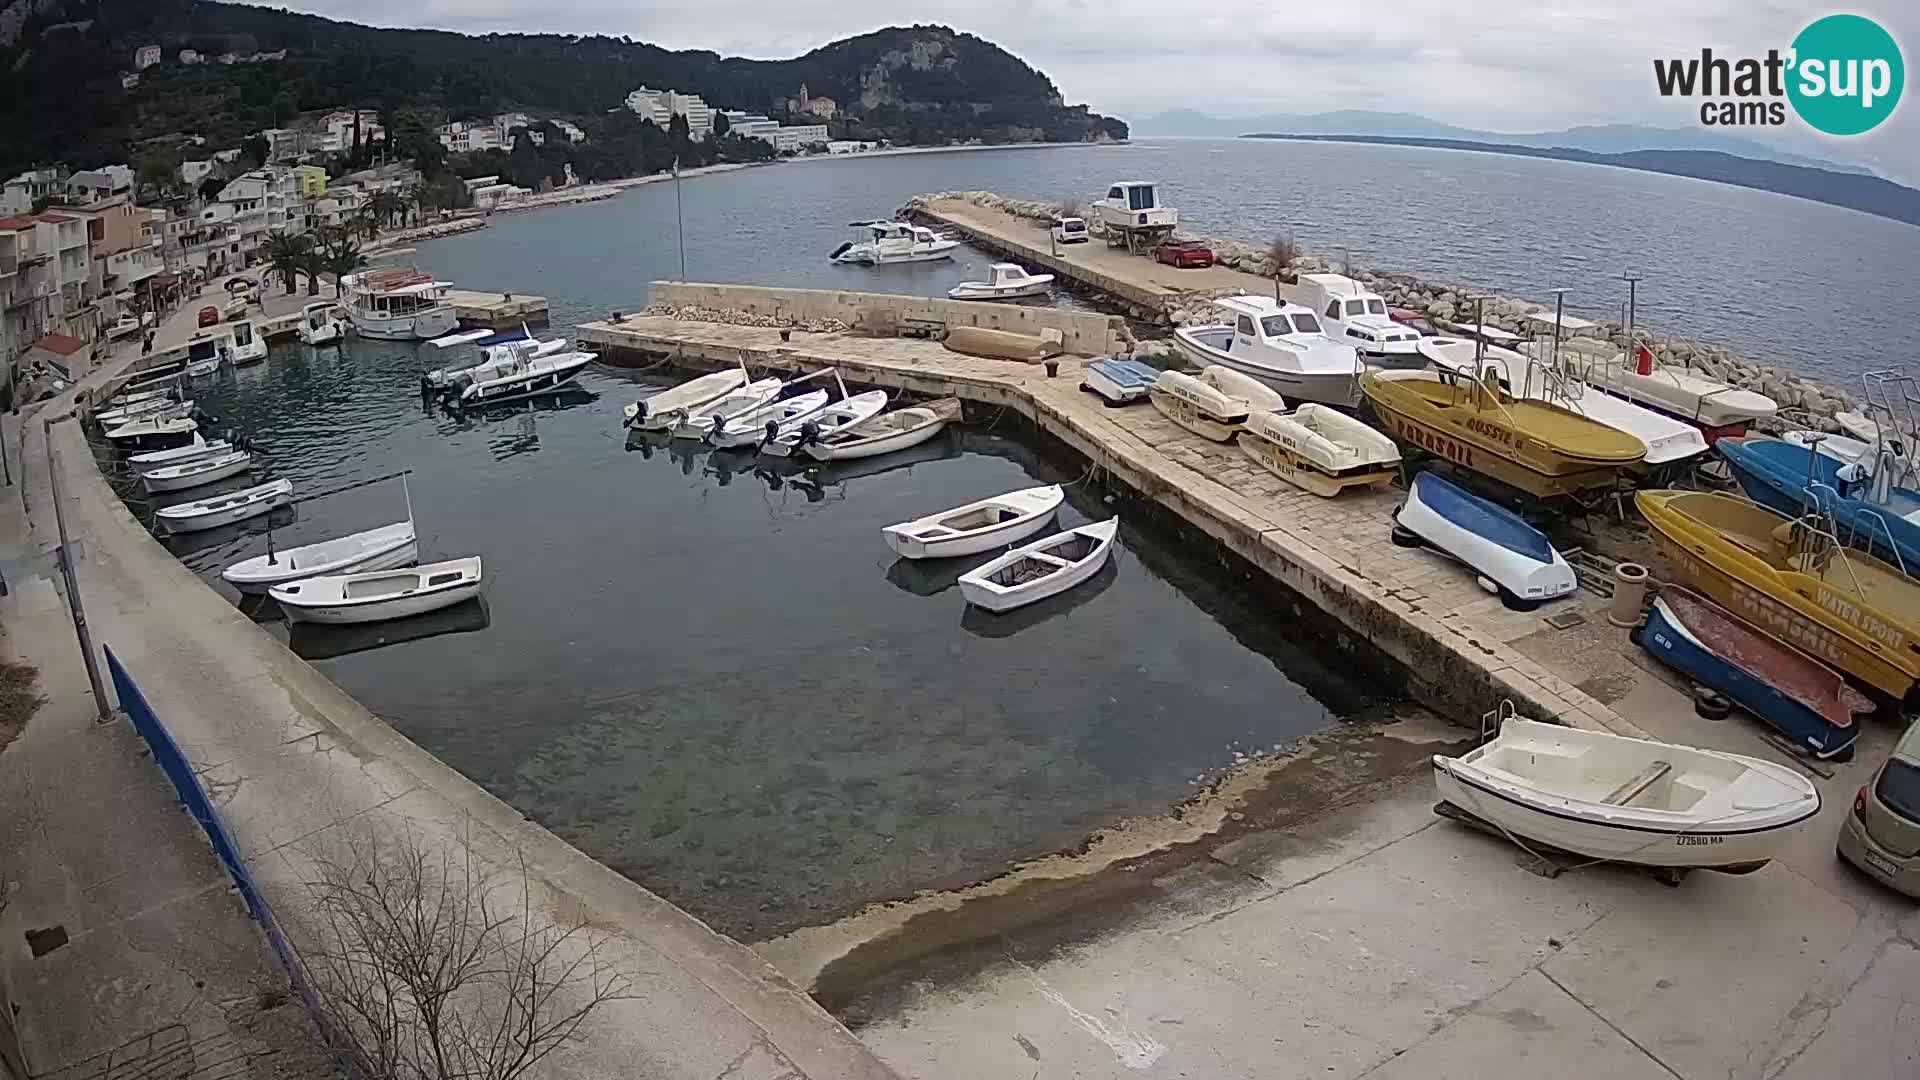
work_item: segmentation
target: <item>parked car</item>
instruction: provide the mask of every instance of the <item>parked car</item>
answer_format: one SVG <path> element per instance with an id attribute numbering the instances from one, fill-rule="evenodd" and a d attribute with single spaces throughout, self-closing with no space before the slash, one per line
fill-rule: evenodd
<path id="1" fill-rule="evenodd" d="M 1388 310 L 1389 317 L 1395 322 L 1414 330 L 1423 336 L 1441 336 L 1439 332 L 1423 313 L 1410 309 L 1395 307 Z"/>
<path id="2" fill-rule="evenodd" d="M 1909 896 L 1920 898 L 1920 722 L 1916 722 L 1901 738 L 1872 780 L 1858 791 L 1850 814 L 1844 819 L 1837 843 L 1838 855 L 1876 879 Z"/>
<path id="3" fill-rule="evenodd" d="M 197 314 L 197 327 L 207 327 L 217 325 L 221 320 L 220 310 L 215 306 L 210 305 L 200 308 Z"/>
<path id="4" fill-rule="evenodd" d="M 1087 225 L 1084 219 L 1077 217 L 1060 217 L 1055 219 L 1051 229 L 1053 238 L 1056 242 L 1064 244 L 1088 242 L 1089 237 Z"/>
<path id="5" fill-rule="evenodd" d="M 1169 240 L 1154 248 L 1153 256 L 1156 261 L 1180 268 L 1204 268 L 1214 266 L 1214 256 L 1211 250 L 1198 241 L 1183 241 Z"/>

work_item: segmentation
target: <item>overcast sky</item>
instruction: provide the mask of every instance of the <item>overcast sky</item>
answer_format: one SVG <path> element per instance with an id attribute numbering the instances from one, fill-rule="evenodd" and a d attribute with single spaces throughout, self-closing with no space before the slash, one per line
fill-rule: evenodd
<path id="1" fill-rule="evenodd" d="M 1495 0 L 1378 0 L 1368 5 L 1275 3 L 1264 0 L 833 0 L 273 0 L 295 9 L 382 26 L 430 26 L 466 32 L 513 31 L 624 35 L 670 48 L 700 48 L 756 58 L 787 58 L 832 40 L 893 24 L 936 21 L 993 40 L 1051 76 L 1068 100 L 1125 118 L 1183 106 L 1226 115 L 1349 108 L 1414 112 L 1448 122 L 1503 131 L 1542 130 L 1587 123 L 1627 122 L 1676 127 L 1697 125 L 1697 104 L 1659 98 L 1653 86 L 1652 58 L 1696 54 L 1703 45 L 1732 56 L 1762 55 L 1769 46 L 1785 48 L 1801 26 L 1839 9 L 1869 15 L 1893 30 L 1912 69 L 1920 56 L 1920 5 L 1911 0 L 1875 0 L 1838 6 L 1778 0 L 1546 0 L 1530 6 Z M 1920 179 L 1920 107 L 1907 99 L 1893 118 L 1868 136 L 1828 142 L 1791 120 L 1788 130 L 1752 129 L 1742 132 L 1815 154 L 1864 161 L 1910 180 Z M 1143 47 L 1136 42 L 1153 28 L 1168 31 L 1165 43 Z"/>

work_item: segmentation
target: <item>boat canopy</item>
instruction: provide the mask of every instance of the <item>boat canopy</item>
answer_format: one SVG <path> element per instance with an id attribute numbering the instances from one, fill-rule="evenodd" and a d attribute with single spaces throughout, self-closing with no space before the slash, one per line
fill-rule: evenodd
<path id="1" fill-rule="evenodd" d="M 1542 330 L 1552 332 L 1557 325 L 1560 330 L 1569 334 L 1578 334 L 1597 329 L 1599 324 L 1593 321 L 1569 315 L 1561 314 L 1556 318 L 1554 314 L 1546 312 L 1534 312 L 1525 316 L 1526 323 Z"/>

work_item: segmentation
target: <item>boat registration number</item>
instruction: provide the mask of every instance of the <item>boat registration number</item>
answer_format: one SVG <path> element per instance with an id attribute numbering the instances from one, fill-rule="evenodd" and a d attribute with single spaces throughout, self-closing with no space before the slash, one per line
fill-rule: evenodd
<path id="1" fill-rule="evenodd" d="M 1865 861 L 1870 868 L 1889 877 L 1896 877 L 1899 873 L 1898 867 L 1890 860 L 1873 852 L 1862 852 Z"/>
<path id="2" fill-rule="evenodd" d="M 1681 835 L 1676 838 L 1678 846 L 1700 846 L 1724 843 L 1724 837 L 1717 835 Z"/>

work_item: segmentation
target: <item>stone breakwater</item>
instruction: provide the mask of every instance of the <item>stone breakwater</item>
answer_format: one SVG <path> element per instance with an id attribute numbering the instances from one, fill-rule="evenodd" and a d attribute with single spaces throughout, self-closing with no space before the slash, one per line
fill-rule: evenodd
<path id="1" fill-rule="evenodd" d="M 788 329 L 809 333 L 842 333 L 853 328 L 841 320 L 830 318 L 796 318 L 755 313 L 733 308 L 721 309 L 692 305 L 652 304 L 638 314 L 643 316 L 666 317 L 688 322 L 713 323 L 776 329 Z"/>
<path id="2" fill-rule="evenodd" d="M 394 230 L 382 235 L 379 239 L 365 246 L 368 252 L 385 249 L 412 242 L 435 239 L 487 228 L 487 222 L 479 218 L 465 218 Z"/>
<path id="3" fill-rule="evenodd" d="M 1690 368 L 1740 387 L 1767 394 L 1789 413 L 1785 426 L 1806 426 L 1838 432 L 1833 416 L 1840 411 L 1862 409 L 1860 394 L 1815 383 L 1790 370 L 1737 356 L 1725 348 L 1689 338 L 1654 334 L 1641 327 L 1635 333 L 1662 365 Z M 1526 316 L 1553 310 L 1549 305 L 1513 297 L 1499 296 L 1458 284 L 1429 281 L 1414 275 L 1353 267 L 1350 274 L 1394 307 L 1408 309 L 1441 323 L 1471 323 L 1475 316 L 1473 300 L 1478 298 L 1485 324 L 1514 333 L 1526 333 Z M 1199 240 L 1212 250 L 1218 265 L 1291 284 L 1306 273 L 1345 272 L 1338 261 L 1297 250 L 1284 266 L 1277 265 L 1271 249 L 1240 241 L 1176 234 L 1179 238 Z M 1036 229 L 1048 226 L 1057 214 L 1086 215 L 1083 204 L 1019 199 L 985 191 L 950 191 L 916 196 L 902 210 L 902 214 L 923 209 L 937 200 L 954 199 L 1034 222 Z M 1626 328 L 1614 322 L 1601 322 L 1597 330 L 1562 346 L 1576 353 L 1614 355 L 1628 347 Z M 1170 304 L 1163 317 L 1173 326 L 1212 321 L 1215 290 L 1190 293 Z"/>

